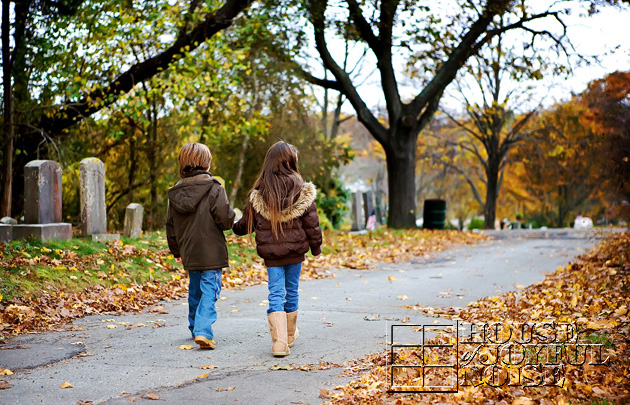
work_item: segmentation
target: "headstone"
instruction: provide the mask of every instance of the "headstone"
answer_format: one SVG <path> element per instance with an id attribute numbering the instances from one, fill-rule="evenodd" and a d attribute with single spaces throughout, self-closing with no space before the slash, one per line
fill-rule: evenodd
<path id="1" fill-rule="evenodd" d="M 374 210 L 374 195 L 372 191 L 368 191 L 363 193 L 363 202 L 364 216 L 364 220 L 367 222 L 368 219 Z"/>
<path id="2" fill-rule="evenodd" d="M 0 223 L 0 242 L 8 242 L 12 240 L 13 240 L 13 225 L 11 224 Z"/>
<path id="3" fill-rule="evenodd" d="M 125 211 L 124 228 L 124 234 L 126 237 L 130 237 L 134 238 L 138 236 L 142 233 L 143 209 L 142 205 L 136 203 L 132 203 L 127 206 Z"/>
<path id="4" fill-rule="evenodd" d="M 382 207 L 381 199 L 378 195 L 376 196 L 375 197 L 375 210 L 377 219 L 377 223 L 380 225 L 385 225 L 383 208 Z"/>
<path id="5" fill-rule="evenodd" d="M 13 239 L 25 239 L 31 236 L 42 241 L 47 241 L 51 239 L 72 240 L 72 225 L 68 223 L 51 223 L 47 224 L 22 224 L 13 226 Z"/>
<path id="6" fill-rule="evenodd" d="M 25 181 L 24 200 L 24 215 L 26 224 L 37 224 L 58 223 L 62 221 L 62 170 L 60 165 L 56 162 L 48 160 L 36 160 L 28 163 L 24 169 Z"/>
<path id="7" fill-rule="evenodd" d="M 13 239 L 23 239 L 31 236 L 44 241 L 51 239 L 59 239 L 70 240 L 72 236 L 72 224 L 61 222 L 62 212 L 62 170 L 60 165 L 56 162 L 48 160 L 36 160 L 28 163 L 25 167 L 25 180 L 24 191 L 25 197 L 24 212 L 24 223 L 12 225 Z"/>
<path id="8" fill-rule="evenodd" d="M 104 241 L 119 240 L 119 234 L 107 234 L 107 221 L 106 206 L 105 183 L 105 167 L 102 161 L 96 158 L 85 158 L 80 163 L 80 179 L 81 231 L 83 235 L 89 236 L 96 241 Z"/>
<path id="9" fill-rule="evenodd" d="M 364 218 L 363 203 L 363 192 L 356 192 L 352 194 L 352 226 L 351 231 L 361 231 L 365 229 L 366 218 Z"/>
<path id="10" fill-rule="evenodd" d="M 0 242 L 7 242 L 13 240 L 13 225 L 17 224 L 17 220 L 13 218 L 9 217 L 4 217 L 0 219 Z"/>

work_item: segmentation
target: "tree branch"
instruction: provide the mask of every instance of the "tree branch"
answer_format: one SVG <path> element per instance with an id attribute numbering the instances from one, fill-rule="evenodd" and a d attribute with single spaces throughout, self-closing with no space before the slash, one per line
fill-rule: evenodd
<path id="1" fill-rule="evenodd" d="M 388 144 L 388 134 L 387 130 L 378 120 L 369 109 L 358 93 L 349 76 L 336 62 L 330 53 L 327 46 L 325 36 L 325 18 L 324 14 L 327 6 L 327 0 L 317 1 L 313 0 L 308 2 L 308 10 L 311 17 L 310 19 L 314 29 L 315 41 L 316 47 L 324 64 L 325 68 L 332 72 L 341 87 L 340 91 L 345 95 L 348 100 L 353 106 L 358 115 L 359 121 L 366 126 L 375 139 L 384 146 Z"/>
<path id="2" fill-rule="evenodd" d="M 452 52 L 447 60 L 439 69 L 433 78 L 421 92 L 414 99 L 410 104 L 410 111 L 416 114 L 420 114 L 424 106 L 433 98 L 440 94 L 455 77 L 457 72 L 467 59 L 477 51 L 477 40 L 487 29 L 494 16 L 509 6 L 509 1 L 503 0 L 489 0 L 483 12 L 475 22 L 471 26 L 467 33 L 463 36 L 459 44 Z"/>
<path id="3" fill-rule="evenodd" d="M 144 82 L 157 74 L 161 71 L 167 69 L 170 64 L 181 57 L 182 48 L 187 47 L 191 51 L 220 31 L 230 26 L 237 15 L 251 4 L 252 0 L 226 0 L 225 4 L 215 12 L 210 14 L 189 32 L 180 32 L 176 40 L 169 48 L 149 59 L 134 65 L 107 85 L 90 92 L 79 101 L 71 106 L 62 106 L 51 116 L 44 117 L 37 127 L 51 134 L 57 134 L 98 111 L 112 104 L 123 94 L 129 91 L 138 83 Z"/>

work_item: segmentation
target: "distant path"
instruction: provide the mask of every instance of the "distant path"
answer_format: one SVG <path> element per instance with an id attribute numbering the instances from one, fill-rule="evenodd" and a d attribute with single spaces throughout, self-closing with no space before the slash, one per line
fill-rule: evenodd
<path id="1" fill-rule="evenodd" d="M 0 350 L 0 367 L 16 371 L 13 376 L 0 376 L 12 385 L 11 389 L 0 390 L 0 404 L 75 404 L 79 401 L 114 404 L 130 404 L 130 398 L 137 398 L 136 403 L 150 401 L 140 397 L 145 392 L 157 393 L 165 403 L 258 404 L 321 403 L 318 390 L 331 388 L 348 380 L 339 376 L 343 369 L 304 371 L 269 370 L 271 366 L 292 364 L 307 365 L 324 361 L 338 364 L 383 349 L 388 317 L 393 320 L 411 317 L 411 322 L 433 322 L 432 318 L 420 317 L 402 306 L 417 304 L 434 307 L 463 306 L 470 301 L 512 290 L 517 283 L 524 286 L 542 280 L 546 272 L 554 271 L 598 242 L 593 233 L 560 230 L 556 231 L 508 231 L 497 233 L 497 239 L 474 246 L 462 246 L 437 254 L 432 258 L 397 264 L 383 264 L 372 270 L 335 270 L 337 278 L 301 282 L 299 320 L 300 336 L 290 355 L 283 359 L 272 358 L 265 312 L 267 289 L 264 284 L 239 291 L 223 291 L 224 300 L 218 302 L 219 320 L 215 325 L 217 349 L 213 351 L 199 351 L 190 338 L 186 324 L 187 308 L 185 299 L 162 304 L 168 315 L 146 312 L 121 316 L 101 315 L 83 318 L 66 327 L 66 331 L 22 336 L 11 340 L 6 346 L 24 345 L 28 349 Z M 120 322 L 147 325 L 127 330 Z M 379 314 L 381 321 L 365 321 L 365 316 Z M 75 388 L 59 389 L 64 380 L 70 382 Z M 212 370 L 202 370 L 197 367 L 211 364 L 218 367 Z M 193 350 L 180 350 L 179 345 L 194 345 Z M 79 353 L 89 353 L 93 356 L 77 357 Z M 232 392 L 216 390 L 233 387 Z M 154 322 L 166 326 L 153 328 Z M 195 379 L 206 372 L 207 378 Z M 405 301 L 396 298 L 406 294 Z"/>

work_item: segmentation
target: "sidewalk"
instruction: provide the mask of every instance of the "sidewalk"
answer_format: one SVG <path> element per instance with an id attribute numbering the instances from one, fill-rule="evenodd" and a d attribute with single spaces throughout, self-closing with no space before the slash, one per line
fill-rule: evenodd
<path id="1" fill-rule="evenodd" d="M 533 238 L 506 238 L 483 243 L 474 247 L 464 246 L 437 254 L 433 258 L 379 266 L 374 270 L 337 270 L 336 278 L 301 282 L 299 319 L 300 337 L 288 357 L 281 359 L 272 357 L 265 313 L 266 286 L 262 285 L 239 291 L 222 291 L 223 300 L 218 302 L 219 320 L 215 325 L 217 350 L 201 351 L 196 348 L 186 327 L 187 307 L 185 299 L 162 304 L 162 313 L 147 312 L 120 316 L 100 315 L 78 320 L 59 332 L 22 336 L 8 341 L 7 347 L 23 346 L 29 348 L 0 350 L 0 367 L 14 371 L 15 375 L 3 376 L 13 387 L 0 391 L 0 404 L 60 403 L 75 404 L 80 401 L 99 403 L 123 403 L 148 401 L 142 394 L 153 393 L 167 403 L 199 402 L 216 404 L 249 403 L 265 404 L 322 403 L 318 392 L 346 382 L 339 365 L 348 360 L 381 350 L 384 346 L 387 324 L 417 315 L 402 306 L 418 304 L 426 306 L 464 306 L 468 302 L 543 280 L 543 274 L 565 264 L 596 242 L 587 232 L 568 232 L 549 239 Z M 313 371 L 290 370 L 269 370 L 274 366 L 287 366 L 291 364 L 316 366 Z M 319 371 L 319 362 L 326 362 L 331 368 Z M 434 318 L 414 319 L 410 322 L 432 322 Z M 60 389 L 66 380 L 75 388 Z M 181 350 L 180 345 L 193 345 L 193 350 Z M 214 365 L 215 369 L 199 369 L 206 365 Z"/>

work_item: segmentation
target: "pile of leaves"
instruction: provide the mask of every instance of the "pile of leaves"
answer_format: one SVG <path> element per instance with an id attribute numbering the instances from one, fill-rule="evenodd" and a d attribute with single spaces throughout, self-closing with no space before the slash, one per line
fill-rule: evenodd
<path id="1" fill-rule="evenodd" d="M 164 232 L 145 234 L 139 239 L 123 238 L 119 241 L 105 244 L 79 238 L 68 241 L 52 241 L 45 243 L 36 240 L 16 241 L 0 245 L 0 333 L 5 336 L 47 329 L 90 314 L 130 311 L 140 311 L 162 300 L 182 298 L 187 292 L 187 275 L 167 249 Z M 442 232 L 417 230 L 401 231 L 381 230 L 364 235 L 352 235 L 336 231 L 326 231 L 324 237 L 323 255 L 316 259 L 309 255 L 303 266 L 302 279 L 314 279 L 334 277 L 333 269 L 342 267 L 366 269 L 375 262 L 391 262 L 425 256 L 430 252 L 443 250 L 454 243 L 472 243 L 484 239 L 480 235 L 447 231 Z M 231 268 L 223 271 L 223 288 L 238 289 L 267 282 L 266 268 L 248 237 L 240 237 L 227 232 Z"/>
<path id="2" fill-rule="evenodd" d="M 577 326 L 579 342 L 602 344 L 601 359 L 594 359 L 589 351 L 585 365 L 577 366 L 565 364 L 563 386 L 533 387 L 513 386 L 491 387 L 486 384 L 463 387 L 456 394 L 432 394 L 388 393 L 390 378 L 388 364 L 397 359 L 416 360 L 421 356 L 416 348 L 397 349 L 393 360 L 388 351 L 373 354 L 351 363 L 347 368 L 348 372 L 360 377 L 344 386 L 339 386 L 328 398 L 330 404 L 414 404 L 437 403 L 566 404 L 586 401 L 599 404 L 630 403 L 630 364 L 629 335 L 630 329 L 628 309 L 630 305 L 630 233 L 612 235 L 589 253 L 580 257 L 573 263 L 546 276 L 545 280 L 517 291 L 487 298 L 471 303 L 465 308 L 429 308 L 417 306 L 407 307 L 428 314 L 473 323 L 504 323 L 542 322 L 573 323 Z M 419 386 L 417 368 L 397 368 L 396 382 L 404 387 Z M 426 343 L 432 344 L 453 343 L 451 334 L 437 336 Z M 607 366 L 589 364 L 608 358 Z M 460 359 L 467 354 L 460 349 Z"/>
<path id="3" fill-rule="evenodd" d="M 447 249 L 456 244 L 464 244 L 471 245 L 489 239 L 486 235 L 448 230 L 426 230 L 422 229 L 402 230 L 391 230 L 382 227 L 376 231 L 363 234 L 354 234 L 338 232 L 332 232 L 326 233 L 324 242 L 322 259 L 328 268 L 339 268 L 343 267 L 355 269 L 369 269 L 372 264 L 379 263 L 395 263 L 430 256 L 429 254 Z"/>

